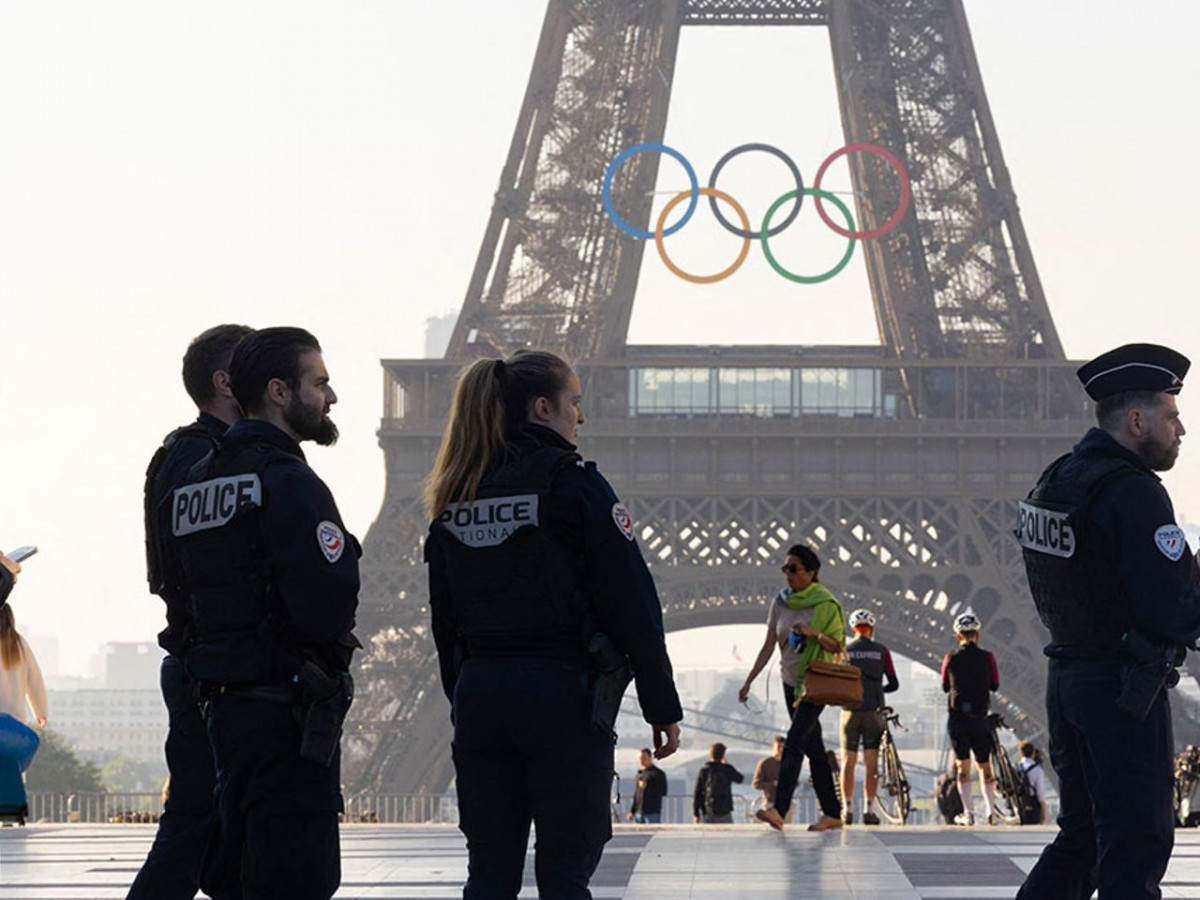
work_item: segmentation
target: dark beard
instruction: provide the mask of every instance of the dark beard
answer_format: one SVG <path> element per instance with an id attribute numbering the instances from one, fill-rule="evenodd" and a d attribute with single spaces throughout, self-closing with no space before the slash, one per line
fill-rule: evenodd
<path id="1" fill-rule="evenodd" d="M 294 394 L 283 412 L 284 420 L 295 433 L 303 440 L 311 440 L 322 446 L 330 446 L 337 442 L 339 434 L 337 427 L 321 409 L 315 409 L 302 404 Z"/>
<path id="2" fill-rule="evenodd" d="M 1177 457 L 1177 447 L 1173 444 L 1164 448 L 1148 440 L 1138 448 L 1139 455 L 1149 468 L 1153 471 L 1167 471 L 1174 467 Z"/>

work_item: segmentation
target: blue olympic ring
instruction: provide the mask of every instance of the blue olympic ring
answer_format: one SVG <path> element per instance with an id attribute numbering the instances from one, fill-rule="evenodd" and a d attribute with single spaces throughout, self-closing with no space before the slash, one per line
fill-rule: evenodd
<path id="1" fill-rule="evenodd" d="M 645 152 L 659 152 L 670 156 L 678 161 L 684 168 L 690 183 L 690 196 L 687 208 L 680 221 L 663 232 L 664 236 L 673 234 L 679 230 L 687 223 L 697 207 L 699 198 L 699 183 L 692 165 L 681 153 L 663 144 L 650 142 L 634 145 L 621 152 L 609 165 L 604 176 L 602 194 L 603 205 L 610 218 L 620 229 L 633 236 L 645 240 L 654 240 L 655 233 L 638 229 L 625 222 L 617 212 L 613 203 L 611 192 L 613 180 L 617 171 L 624 162 L 634 155 Z"/>

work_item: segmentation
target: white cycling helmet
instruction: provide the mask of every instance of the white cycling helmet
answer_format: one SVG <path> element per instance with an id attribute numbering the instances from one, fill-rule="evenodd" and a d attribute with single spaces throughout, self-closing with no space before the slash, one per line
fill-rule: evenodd
<path id="1" fill-rule="evenodd" d="M 876 623 L 876 617 L 872 612 L 866 609 L 859 609 L 852 612 L 849 618 L 849 623 L 852 628 L 867 626 L 874 628 Z"/>
<path id="2" fill-rule="evenodd" d="M 968 612 L 960 615 L 955 619 L 954 626 L 954 630 L 956 634 L 960 634 L 964 632 L 976 632 L 980 630 L 981 624 L 979 619 L 975 614 Z"/>

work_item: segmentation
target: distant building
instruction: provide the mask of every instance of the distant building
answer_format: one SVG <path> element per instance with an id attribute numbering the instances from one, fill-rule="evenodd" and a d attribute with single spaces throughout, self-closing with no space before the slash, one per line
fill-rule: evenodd
<path id="1" fill-rule="evenodd" d="M 144 642 L 138 643 L 121 643 L 113 642 L 105 645 L 105 686 L 110 689 L 119 690 L 159 689 L 159 671 L 164 653 L 157 644 Z"/>
<path id="2" fill-rule="evenodd" d="M 167 727 L 167 713 L 159 689 L 128 690 L 96 689 L 48 691 L 49 727 L 64 737 L 75 751 L 85 758 L 102 761 L 120 755 L 126 755 L 152 765 L 162 764 Z"/>
<path id="3" fill-rule="evenodd" d="M 425 342 L 424 357 L 428 359 L 436 359 L 444 357 L 446 350 L 449 345 L 458 316 L 458 312 L 454 311 L 425 319 Z"/>

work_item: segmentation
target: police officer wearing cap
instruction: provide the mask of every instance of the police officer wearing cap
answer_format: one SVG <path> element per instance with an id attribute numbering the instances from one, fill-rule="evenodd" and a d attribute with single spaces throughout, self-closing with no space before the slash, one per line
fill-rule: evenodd
<path id="1" fill-rule="evenodd" d="M 1190 363 L 1183 355 L 1160 345 L 1132 344 L 1110 351 L 1081 367 L 1077 374 L 1096 406 L 1097 423 L 1070 452 L 1050 465 L 1019 509 L 1017 536 L 1022 545 L 1027 575 L 1038 613 L 1050 633 L 1047 696 L 1050 756 L 1060 781 L 1059 833 L 1029 874 L 1018 896 L 1024 900 L 1089 898 L 1096 887 L 1102 900 L 1155 899 L 1173 847 L 1173 736 L 1166 689 L 1186 647 L 1200 637 L 1200 574 L 1157 473 L 1173 467 L 1184 431 L 1175 402 Z"/>
<path id="2" fill-rule="evenodd" d="M 169 520 L 171 557 L 191 606 L 191 642 L 186 652 L 186 670 L 200 683 L 216 767 L 218 831 L 201 873 L 201 886 L 213 899 L 285 897 L 328 900 L 341 882 L 337 815 L 342 811 L 338 738 L 352 692 L 347 671 L 356 642 L 352 633 L 359 586 L 357 541 L 346 532 L 330 491 L 306 463 L 301 441 L 332 445 L 338 433 L 327 412 L 336 399 L 316 338 L 299 328 L 268 328 L 249 335 L 236 346 L 229 367 L 231 388 L 246 416 L 225 433 L 218 449 L 193 465 L 172 495 Z"/>
<path id="3" fill-rule="evenodd" d="M 168 714 L 168 732 L 164 750 L 169 776 L 169 791 L 154 842 L 126 900 L 192 900 L 198 889 L 200 871 L 216 821 L 213 794 L 215 777 L 209 738 L 195 698 L 195 684 L 186 673 L 183 660 L 190 638 L 190 605 L 177 580 L 168 576 L 175 568 L 164 564 L 170 507 L 170 492 L 189 468 L 217 446 L 219 438 L 242 414 L 230 388 L 229 363 L 236 344 L 253 330 L 243 325 L 225 324 L 209 328 L 191 341 L 183 357 L 182 376 L 184 387 L 199 411 L 196 420 L 169 433 L 154 455 L 147 470 L 144 491 L 148 587 L 165 602 L 167 626 L 157 637 L 166 654 L 160 667 L 160 686 Z"/>
<path id="4" fill-rule="evenodd" d="M 566 362 L 549 352 L 520 350 L 507 360 L 477 360 L 462 373 L 455 388 L 450 417 L 434 468 L 426 483 L 426 504 L 432 520 L 424 551 L 429 570 L 431 620 L 444 689 L 452 707 L 454 759 L 461 829 L 467 837 L 469 861 L 465 898 L 515 898 L 521 890 L 529 827 L 536 822 L 536 878 L 540 897 L 589 898 L 588 884 L 611 832 L 610 795 L 614 766 L 613 721 L 629 676 L 620 674 L 631 663 L 643 716 L 651 726 L 656 759 L 670 755 L 677 748 L 682 713 L 666 649 L 660 602 L 634 536 L 632 518 L 593 464 L 583 462 L 573 444 L 583 420 L 579 379 Z"/>

